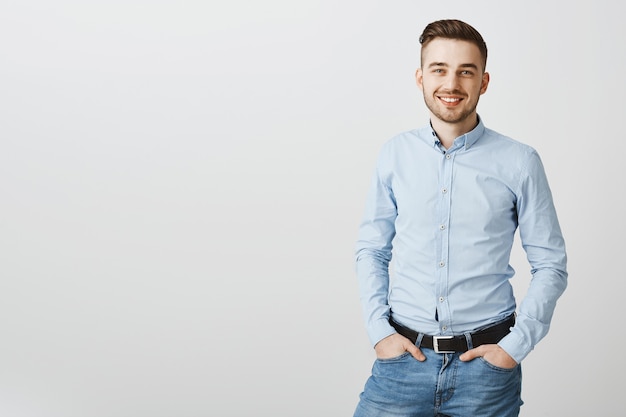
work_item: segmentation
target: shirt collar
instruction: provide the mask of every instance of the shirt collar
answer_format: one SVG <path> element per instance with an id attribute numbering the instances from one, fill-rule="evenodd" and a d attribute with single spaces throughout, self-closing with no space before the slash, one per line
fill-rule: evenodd
<path id="1" fill-rule="evenodd" d="M 456 148 L 465 147 L 466 150 L 470 148 L 484 133 L 485 127 L 480 116 L 476 116 L 478 117 L 478 123 L 474 129 L 467 133 L 456 138 L 452 147 Z M 440 142 L 431 124 L 429 126 L 433 143 L 434 146 L 438 146 Z"/>

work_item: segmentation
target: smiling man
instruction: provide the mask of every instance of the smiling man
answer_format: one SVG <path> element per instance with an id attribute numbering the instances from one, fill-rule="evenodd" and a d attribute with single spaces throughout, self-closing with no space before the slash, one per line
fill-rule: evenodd
<path id="1" fill-rule="evenodd" d="M 356 249 L 357 276 L 367 331 L 377 357 L 355 412 L 355 417 L 391 416 L 518 417 L 521 404 L 521 362 L 548 332 L 556 303 L 567 286 L 566 252 L 550 190 L 540 158 L 533 148 L 486 128 L 476 111 L 480 96 L 486 92 L 490 77 L 486 71 L 487 47 L 481 35 L 471 26 L 459 20 L 439 20 L 428 25 L 421 36 L 421 65 L 415 77 L 430 113 L 430 125 L 394 137 L 382 147 L 371 183 Z M 510 281 L 515 272 L 508 262 L 517 228 L 533 274 L 526 296 L 518 305 Z M 393 256 L 393 277 L 388 269 Z"/>
<path id="2" fill-rule="evenodd" d="M 427 47 L 423 46 L 422 59 L 424 69 L 419 68 L 416 74 L 417 84 L 423 92 L 425 102 L 435 120 L 456 126 L 454 130 L 468 132 L 476 126 L 476 109 L 479 98 L 487 89 L 489 81 L 489 75 L 485 70 L 486 60 L 482 59 L 481 52 L 477 46 L 463 40 L 436 38 L 429 41 Z"/>

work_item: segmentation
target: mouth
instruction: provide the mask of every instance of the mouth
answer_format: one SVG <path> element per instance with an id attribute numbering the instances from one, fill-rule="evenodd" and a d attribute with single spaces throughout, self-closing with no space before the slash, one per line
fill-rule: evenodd
<path id="1" fill-rule="evenodd" d="M 463 99 L 459 97 L 443 96 L 437 96 L 438 99 L 447 107 L 453 107 L 459 104 Z"/>

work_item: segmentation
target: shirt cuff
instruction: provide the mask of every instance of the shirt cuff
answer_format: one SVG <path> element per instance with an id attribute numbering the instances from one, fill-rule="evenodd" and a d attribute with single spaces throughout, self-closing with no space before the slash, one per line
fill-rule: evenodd
<path id="1" fill-rule="evenodd" d="M 388 318 L 383 318 L 370 322 L 368 329 L 368 334 L 372 348 L 381 340 L 397 332 L 389 323 Z"/>
<path id="2" fill-rule="evenodd" d="M 498 342 L 498 345 L 510 355 L 518 364 L 532 351 L 533 347 L 528 344 L 523 337 L 522 337 L 515 331 L 514 327 L 513 330 L 506 336 Z"/>

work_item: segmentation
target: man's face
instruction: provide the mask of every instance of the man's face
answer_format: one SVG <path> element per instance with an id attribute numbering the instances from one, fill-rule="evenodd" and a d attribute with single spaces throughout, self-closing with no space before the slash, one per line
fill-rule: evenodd
<path id="1" fill-rule="evenodd" d="M 422 90 L 425 102 L 432 115 L 441 121 L 451 124 L 475 123 L 476 107 L 480 96 L 486 91 L 489 80 L 489 74 L 484 71 L 482 58 L 478 46 L 466 41 L 438 38 L 429 43 L 422 49 L 422 67 L 416 71 L 416 79 L 418 87 Z"/>

